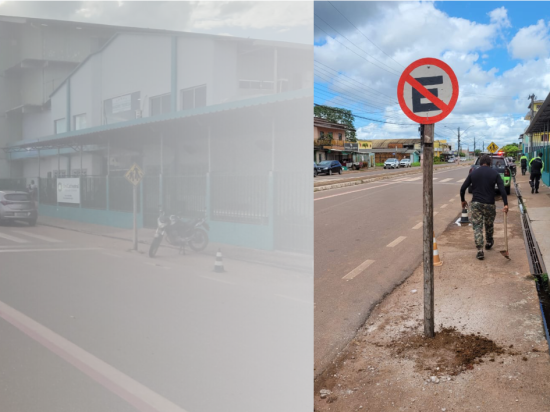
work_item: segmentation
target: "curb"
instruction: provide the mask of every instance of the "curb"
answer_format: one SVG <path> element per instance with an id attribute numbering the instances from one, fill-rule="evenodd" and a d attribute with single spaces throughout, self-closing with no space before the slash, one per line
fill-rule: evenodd
<path id="1" fill-rule="evenodd" d="M 383 180 L 391 179 L 397 177 L 412 175 L 422 173 L 422 169 L 403 173 L 399 173 L 369 178 L 356 178 L 356 180 L 332 184 L 323 186 L 314 187 L 314 192 L 352 186 L 367 183 Z M 457 168 L 461 168 L 469 165 L 461 165 L 457 166 L 442 167 L 437 169 L 437 171 L 444 170 L 448 170 Z"/>

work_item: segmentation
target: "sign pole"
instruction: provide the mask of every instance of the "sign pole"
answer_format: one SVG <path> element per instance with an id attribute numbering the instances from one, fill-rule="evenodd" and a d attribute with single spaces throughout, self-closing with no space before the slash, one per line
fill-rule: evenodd
<path id="1" fill-rule="evenodd" d="M 138 240 L 137 219 L 137 185 L 134 184 L 133 187 L 133 240 L 133 250 L 138 250 Z"/>
<path id="2" fill-rule="evenodd" d="M 423 145 L 423 241 L 423 260 L 424 282 L 424 333 L 426 337 L 434 338 L 434 282 L 433 259 L 433 239 L 434 235 L 433 220 L 433 150 L 434 124 L 426 124 L 423 128 L 423 133 L 422 137 Z"/>

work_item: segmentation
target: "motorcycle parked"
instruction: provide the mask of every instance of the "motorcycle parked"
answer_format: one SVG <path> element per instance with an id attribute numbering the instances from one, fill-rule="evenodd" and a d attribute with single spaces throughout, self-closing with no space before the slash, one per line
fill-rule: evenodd
<path id="1" fill-rule="evenodd" d="M 184 254 L 186 245 L 196 252 L 200 252 L 206 248 L 209 242 L 208 234 L 209 226 L 206 220 L 206 210 L 203 217 L 195 219 L 191 221 L 186 221 L 178 215 L 172 215 L 166 217 L 165 212 L 161 210 L 157 223 L 157 227 L 154 238 L 150 246 L 149 253 L 149 257 L 154 257 L 165 235 L 168 243 L 172 245 L 180 248 L 179 253 Z"/>

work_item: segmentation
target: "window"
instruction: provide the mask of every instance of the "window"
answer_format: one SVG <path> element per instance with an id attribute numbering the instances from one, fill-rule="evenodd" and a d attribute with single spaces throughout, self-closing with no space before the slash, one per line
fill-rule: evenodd
<path id="1" fill-rule="evenodd" d="M 341 141 L 342 139 L 342 133 L 338 133 L 338 140 Z"/>
<path id="2" fill-rule="evenodd" d="M 206 106 L 206 85 L 198 86 L 181 90 L 181 104 L 182 110 L 192 109 L 193 108 L 202 107 Z"/>
<path id="3" fill-rule="evenodd" d="M 320 132 L 320 139 L 323 139 L 324 137 L 324 131 L 320 131 L 319 134 Z"/>
<path id="4" fill-rule="evenodd" d="M 59 134 L 64 133 L 67 131 L 66 126 L 66 120 L 67 119 L 63 118 L 54 121 L 54 134 Z"/>
<path id="5" fill-rule="evenodd" d="M 331 141 L 333 138 L 333 132 L 328 132 L 328 137 Z"/>
<path id="6" fill-rule="evenodd" d="M 167 94 L 161 95 L 150 98 L 150 116 L 154 116 L 171 112 L 171 94 L 169 93 Z"/>
<path id="7" fill-rule="evenodd" d="M 105 100 L 104 103 L 104 124 L 110 124 L 123 121 L 127 121 L 135 119 L 141 116 L 140 113 L 141 106 L 140 102 L 140 92 L 136 92 L 124 95 Z"/>
<path id="8" fill-rule="evenodd" d="M 86 114 L 81 114 L 73 116 L 73 124 L 74 130 L 78 130 L 85 129 L 87 126 L 87 121 Z"/>

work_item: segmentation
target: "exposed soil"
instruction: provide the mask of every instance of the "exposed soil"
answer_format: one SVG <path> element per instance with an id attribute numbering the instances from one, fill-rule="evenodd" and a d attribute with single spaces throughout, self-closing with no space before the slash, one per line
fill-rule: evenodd
<path id="1" fill-rule="evenodd" d="M 436 333 L 434 338 L 427 338 L 423 335 L 414 335 L 399 341 L 393 341 L 390 347 L 393 353 L 403 358 L 415 360 L 417 372 L 426 371 L 431 375 L 443 373 L 447 375 L 455 376 L 465 370 L 472 370 L 474 364 L 483 363 L 485 355 L 494 355 L 487 360 L 495 362 L 495 356 L 506 354 L 506 350 L 491 340 L 478 334 L 461 334 L 455 327 L 443 328 Z"/>

